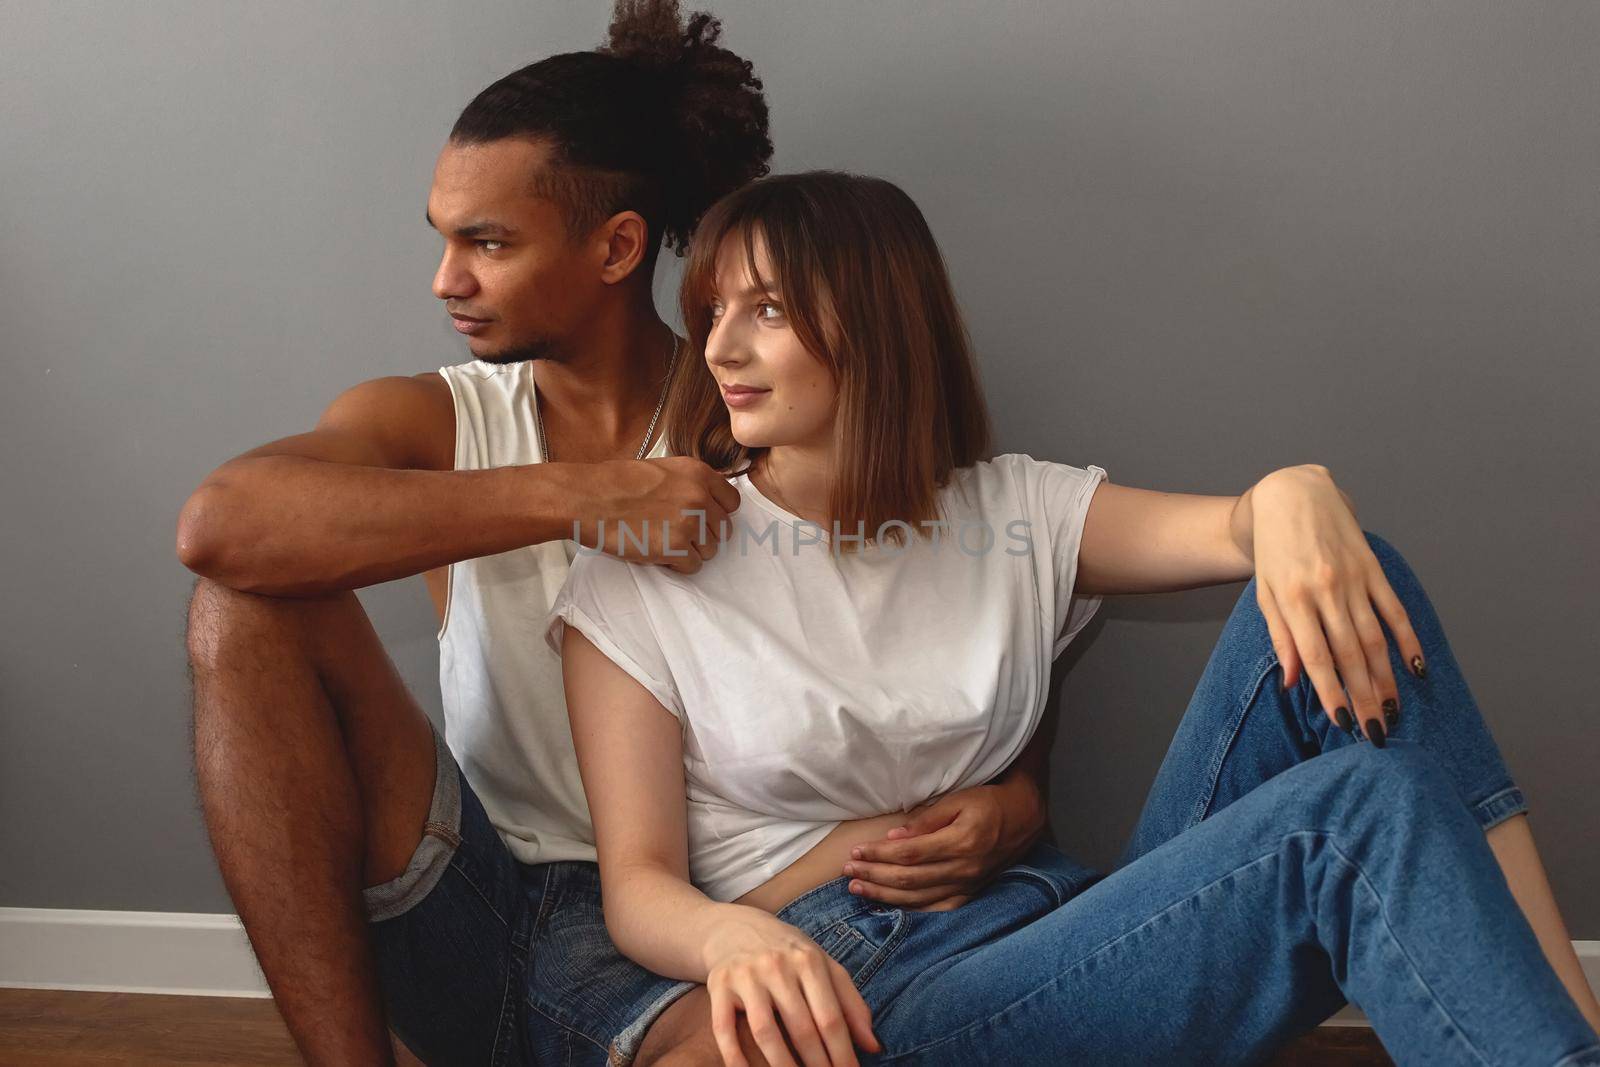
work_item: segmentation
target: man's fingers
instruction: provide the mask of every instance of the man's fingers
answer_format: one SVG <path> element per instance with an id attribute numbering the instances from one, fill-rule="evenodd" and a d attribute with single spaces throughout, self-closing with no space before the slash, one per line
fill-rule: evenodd
<path id="1" fill-rule="evenodd" d="M 948 804 L 941 808 L 933 804 L 914 811 L 908 819 L 905 829 L 912 835 L 928 835 L 949 826 L 961 816 L 963 809 L 953 804 Z"/>
<path id="2" fill-rule="evenodd" d="M 863 843 L 852 848 L 852 861 L 860 860 L 903 865 L 914 865 L 952 859 L 970 853 L 973 843 L 968 839 L 964 828 L 953 823 L 933 832 L 896 840 L 882 839 Z"/>
<path id="3" fill-rule="evenodd" d="M 918 908 L 966 891 L 970 886 L 958 884 L 946 884 L 907 890 L 888 888 L 857 880 L 850 882 L 851 891 L 859 896 L 892 906 Z"/>
<path id="4" fill-rule="evenodd" d="M 946 861 L 915 865 L 903 865 L 852 860 L 845 864 L 845 874 L 864 882 L 872 883 L 887 889 L 915 890 L 963 882 L 977 875 L 972 862 L 957 860 Z"/>
<path id="5" fill-rule="evenodd" d="M 706 473 L 706 482 L 713 498 L 726 515 L 738 509 L 741 503 L 741 497 L 738 489 L 729 482 L 726 476 L 707 465 L 702 464 Z"/>

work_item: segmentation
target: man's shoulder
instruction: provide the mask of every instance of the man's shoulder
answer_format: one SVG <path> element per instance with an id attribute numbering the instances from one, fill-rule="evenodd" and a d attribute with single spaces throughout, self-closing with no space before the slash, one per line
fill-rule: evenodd
<path id="1" fill-rule="evenodd" d="M 369 379 L 345 389 L 325 410 L 318 429 L 336 429 L 378 443 L 392 466 L 449 470 L 454 466 L 455 407 L 448 383 L 436 372 L 390 375 Z"/>

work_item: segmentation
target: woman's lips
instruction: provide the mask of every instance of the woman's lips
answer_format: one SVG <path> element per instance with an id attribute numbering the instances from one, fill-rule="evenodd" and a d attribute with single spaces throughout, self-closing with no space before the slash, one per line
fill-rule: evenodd
<path id="1" fill-rule="evenodd" d="M 771 390 L 767 389 L 757 390 L 730 390 L 724 387 L 721 392 L 727 405 L 738 408 L 748 407 L 758 403 L 770 394 Z"/>

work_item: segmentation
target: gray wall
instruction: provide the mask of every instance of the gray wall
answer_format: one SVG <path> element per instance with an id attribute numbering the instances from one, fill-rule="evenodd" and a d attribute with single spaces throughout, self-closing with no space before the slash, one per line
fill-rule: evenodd
<path id="1" fill-rule="evenodd" d="M 1158 3 L 722 3 L 729 45 L 753 58 L 770 91 L 778 171 L 836 165 L 895 178 L 923 205 L 949 257 L 980 353 L 1005 450 L 1106 467 L 1118 483 L 1177 491 L 1236 494 L 1274 466 L 1326 462 L 1357 502 L 1363 524 L 1401 547 L 1426 584 L 1530 807 L 1575 938 L 1600 938 L 1600 800 L 1594 791 L 1600 735 L 1586 676 L 1600 624 L 1595 553 L 1600 154 L 1596 107 L 1600 4 L 1565 2 Z M 4 354 L 0 685 L 0 906 L 229 911 L 192 795 L 182 630 L 191 577 L 173 556 L 174 517 L 187 493 L 217 462 L 265 440 L 306 429 L 342 386 L 468 358 L 427 289 L 439 246 L 421 218 L 434 156 L 459 107 L 491 79 L 543 54 L 593 46 L 607 22 L 607 5 L 477 4 L 91 4 L 30 0 L 0 13 L 0 345 Z M 1239 586 L 1113 601 L 1067 681 L 1075 715 L 1056 747 L 1056 825 L 1068 850 L 1102 865 L 1116 855 Z M 404 674 L 437 714 L 435 623 L 419 578 L 363 592 Z"/>

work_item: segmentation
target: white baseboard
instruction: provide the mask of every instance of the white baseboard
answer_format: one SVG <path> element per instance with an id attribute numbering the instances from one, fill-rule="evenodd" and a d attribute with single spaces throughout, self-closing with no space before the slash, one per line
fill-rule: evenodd
<path id="1" fill-rule="evenodd" d="M 233 914 L 176 913 L 20 908 L 0 908 L 0 987 L 9 987 L 235 997 L 270 997 L 270 992 L 239 919 Z"/>
<path id="2" fill-rule="evenodd" d="M 219 914 L 0 908 L 0 987 L 239 997 L 270 997 L 270 993 L 241 924 L 236 915 Z M 1600 941 L 1573 941 L 1591 988 L 1600 993 Z M 1367 1026 L 1367 1020 L 1358 1009 L 1348 1006 L 1329 1019 L 1326 1025 Z"/>

